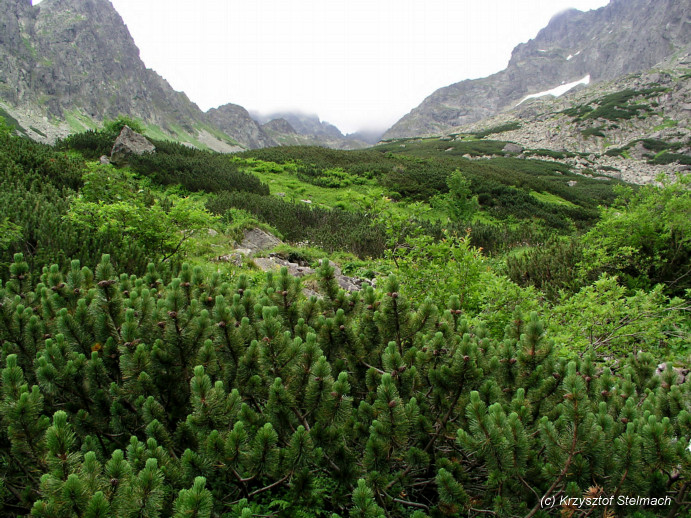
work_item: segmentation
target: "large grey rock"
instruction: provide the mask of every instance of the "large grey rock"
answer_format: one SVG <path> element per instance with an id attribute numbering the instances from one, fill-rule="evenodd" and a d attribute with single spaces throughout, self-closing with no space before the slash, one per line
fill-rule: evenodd
<path id="1" fill-rule="evenodd" d="M 523 152 L 524 148 L 521 146 L 517 144 L 510 142 L 506 144 L 502 150 L 504 154 L 518 154 Z"/>
<path id="2" fill-rule="evenodd" d="M 115 164 L 119 164 L 126 163 L 129 156 L 134 155 L 138 156 L 147 153 L 151 153 L 155 152 L 155 146 L 142 135 L 136 132 L 129 127 L 125 125 L 122 129 L 113 146 L 111 153 L 110 161 Z"/>
<path id="3" fill-rule="evenodd" d="M 282 241 L 276 237 L 258 228 L 244 231 L 244 237 L 240 245 L 241 248 L 248 249 L 254 253 L 261 251 L 269 250 L 283 243 Z"/>

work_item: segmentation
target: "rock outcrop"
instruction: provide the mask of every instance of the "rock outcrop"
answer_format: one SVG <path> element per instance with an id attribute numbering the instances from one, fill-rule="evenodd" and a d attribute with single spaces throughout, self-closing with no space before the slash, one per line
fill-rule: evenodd
<path id="1" fill-rule="evenodd" d="M 110 162 L 114 164 L 122 164 L 126 163 L 129 156 L 134 155 L 138 156 L 147 153 L 151 153 L 155 152 L 155 146 L 142 135 L 134 131 L 128 126 L 124 126 L 116 140 L 112 149 L 110 158 Z"/>
<path id="2" fill-rule="evenodd" d="M 589 75 L 591 82 L 595 83 L 648 69 L 691 42 L 691 0 L 611 0 L 608 5 L 597 10 L 585 12 L 569 10 L 553 18 L 547 27 L 540 31 L 536 38 L 514 48 L 508 67 L 502 71 L 483 79 L 467 80 L 437 90 L 384 134 L 384 139 L 449 133 L 451 128 L 475 122 L 515 106 L 527 96 L 547 91 L 564 84 L 578 81 Z"/>
<path id="3" fill-rule="evenodd" d="M 283 242 L 275 236 L 259 228 L 245 230 L 241 244 L 230 254 L 217 257 L 214 261 L 221 262 L 229 262 L 241 266 L 245 260 L 250 259 L 254 266 L 265 272 L 272 271 L 280 271 L 284 266 L 290 275 L 296 277 L 313 276 L 318 272 L 305 262 L 297 262 L 289 260 L 276 253 L 270 253 L 265 256 L 259 256 L 281 244 Z M 365 285 L 375 285 L 376 281 L 348 276 L 343 274 L 342 270 L 335 263 L 328 261 L 334 269 L 334 278 L 342 289 L 349 292 L 358 291 Z M 304 288 L 303 291 L 307 297 L 313 295 L 321 296 L 317 291 L 311 288 Z"/>
<path id="4" fill-rule="evenodd" d="M 244 231 L 244 236 L 240 246 L 242 249 L 246 249 L 253 253 L 269 250 L 283 243 L 282 241 L 275 236 L 259 228 Z"/>

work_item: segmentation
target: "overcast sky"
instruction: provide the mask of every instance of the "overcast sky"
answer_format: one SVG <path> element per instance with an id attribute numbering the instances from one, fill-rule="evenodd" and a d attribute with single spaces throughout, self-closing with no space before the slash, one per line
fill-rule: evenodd
<path id="1" fill-rule="evenodd" d="M 128 27 L 140 51 L 143 61 L 205 110 L 230 102 L 264 113 L 281 110 L 296 110 L 316 114 L 348 133 L 363 128 L 386 129 L 436 89 L 465 79 L 483 77 L 505 68 L 515 45 L 533 38 L 552 16 L 571 6 L 585 11 L 607 5 L 605 0 L 111 0 Z"/>

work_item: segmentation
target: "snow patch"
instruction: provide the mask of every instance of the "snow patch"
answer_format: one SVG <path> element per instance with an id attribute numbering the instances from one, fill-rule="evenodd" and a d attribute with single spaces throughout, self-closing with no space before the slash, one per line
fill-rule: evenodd
<path id="1" fill-rule="evenodd" d="M 547 52 L 547 50 L 543 49 L 538 49 L 538 52 Z"/>
<path id="2" fill-rule="evenodd" d="M 588 85 L 590 82 L 590 74 L 589 74 L 579 80 L 567 84 L 563 84 L 552 89 L 538 93 L 529 95 L 523 98 L 516 106 L 518 106 L 524 102 L 529 99 L 542 97 L 544 96 L 551 95 L 555 97 L 559 97 L 570 90 L 576 86 L 580 84 Z"/>
<path id="3" fill-rule="evenodd" d="M 572 59 L 573 57 L 574 56 L 570 54 L 566 59 L 568 61 Z"/>

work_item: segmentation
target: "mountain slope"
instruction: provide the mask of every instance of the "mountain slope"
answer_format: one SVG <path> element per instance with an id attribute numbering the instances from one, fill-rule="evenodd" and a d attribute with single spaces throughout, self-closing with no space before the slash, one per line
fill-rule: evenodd
<path id="1" fill-rule="evenodd" d="M 141 119 L 147 127 L 147 134 L 155 138 L 172 139 L 195 146 L 226 152 L 280 145 L 319 145 L 337 148 L 365 147 L 365 143 L 355 138 L 347 138 L 333 125 L 320 121 L 318 117 L 286 114 L 298 132 L 283 134 L 274 127 L 267 132 L 243 107 L 230 103 L 203 113 L 184 93 L 174 91 L 170 84 L 142 62 L 138 49 L 124 22 L 109 0 L 45 0 L 34 8 L 29 0 L 0 0 L 0 94 L 0 115 L 15 123 L 23 133 L 37 140 L 51 141 L 68 134 L 100 126 L 103 120 L 125 115 Z"/>
<path id="2" fill-rule="evenodd" d="M 485 147 L 490 155 L 506 152 L 522 157 L 562 163 L 575 173 L 589 177 L 602 175 L 640 184 L 655 182 L 661 172 L 673 177 L 677 172 L 691 169 L 691 62 L 691 44 L 678 53 L 645 72 L 625 75 L 613 80 L 582 87 L 556 98 L 550 95 L 528 100 L 493 117 L 451 129 L 448 134 L 440 138 L 410 139 L 389 141 L 388 146 L 408 149 L 419 146 L 418 142 L 438 142 L 442 151 L 454 152 L 457 147 Z"/>
<path id="3" fill-rule="evenodd" d="M 98 125 L 103 120 L 123 114 L 142 119 L 153 136 L 171 138 L 199 146 L 224 151 L 267 145 L 254 137 L 262 131 L 246 112 L 235 113 L 234 125 L 225 125 L 222 130 L 182 92 L 177 92 L 159 75 L 146 67 L 140 58 L 138 49 L 121 17 L 108 0 L 45 0 L 34 8 L 29 0 L 0 0 L 0 25 L 3 29 L 0 41 L 0 56 L 4 65 L 0 74 L 0 98 L 4 103 L 3 109 L 17 119 L 31 137 L 47 140 Z"/>
<path id="4" fill-rule="evenodd" d="M 495 114 L 520 102 L 524 97 L 590 76 L 590 82 L 599 82 L 613 79 L 619 76 L 648 69 L 691 41 L 691 0 L 613 0 L 606 6 L 594 11 L 584 12 L 569 10 L 557 16 L 532 40 L 515 48 L 507 68 L 487 78 L 463 81 L 437 90 L 384 134 L 384 139 L 444 133 L 454 127 L 475 122 Z"/>

